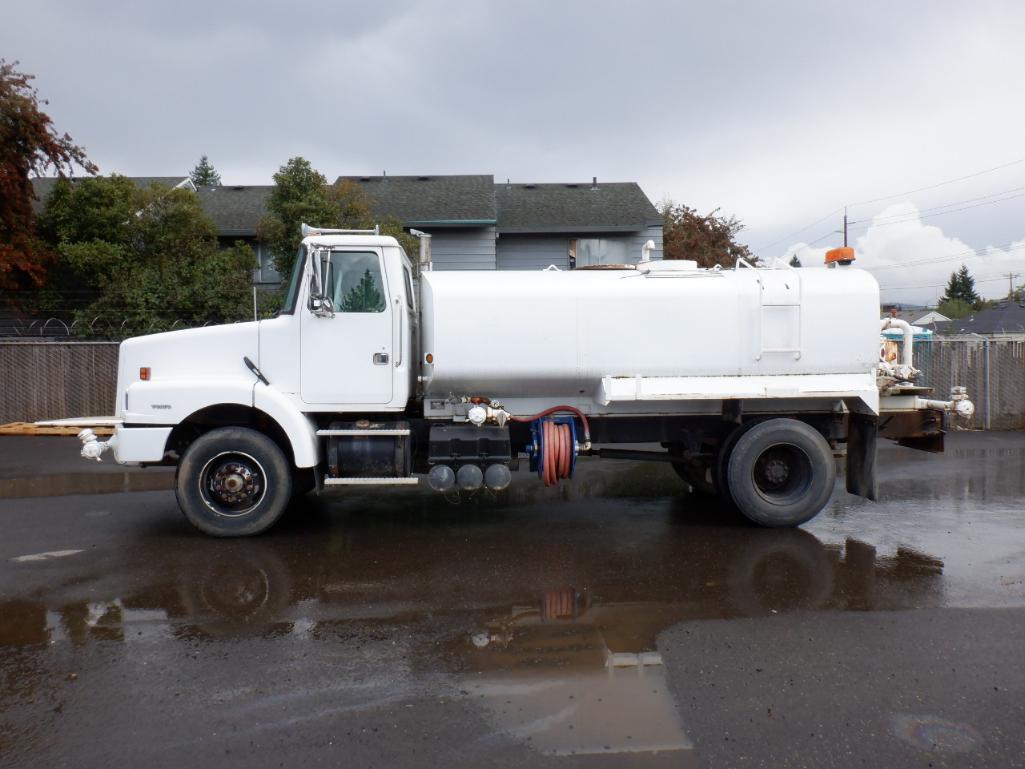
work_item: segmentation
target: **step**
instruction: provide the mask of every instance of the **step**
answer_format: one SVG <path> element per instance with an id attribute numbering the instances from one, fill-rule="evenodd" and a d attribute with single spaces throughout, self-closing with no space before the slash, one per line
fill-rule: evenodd
<path id="1" fill-rule="evenodd" d="M 395 477 L 327 477 L 324 480 L 324 486 L 347 485 L 416 485 L 420 482 L 418 477 L 405 477 L 401 478 Z"/>
<path id="2" fill-rule="evenodd" d="M 387 429 L 321 429 L 316 431 L 318 436 L 347 436 L 351 437 L 366 436 L 406 436 L 410 435 L 410 429 L 397 429 L 389 428 Z"/>

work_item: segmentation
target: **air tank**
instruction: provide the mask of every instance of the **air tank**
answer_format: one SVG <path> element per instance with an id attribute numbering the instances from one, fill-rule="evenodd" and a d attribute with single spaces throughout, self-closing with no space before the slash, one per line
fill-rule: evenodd
<path id="1" fill-rule="evenodd" d="M 426 272 L 422 275 L 422 345 L 426 396 L 477 394 L 580 400 L 596 392 L 603 377 L 700 377 L 870 373 L 878 360 L 879 289 L 873 276 L 854 267 L 699 269 L 691 262 L 646 262 L 636 268 L 562 271 Z"/>

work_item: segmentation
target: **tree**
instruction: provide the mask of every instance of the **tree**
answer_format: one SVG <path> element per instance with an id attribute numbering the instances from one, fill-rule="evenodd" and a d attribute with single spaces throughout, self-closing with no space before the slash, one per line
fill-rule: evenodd
<path id="1" fill-rule="evenodd" d="M 384 299 L 371 272 L 368 268 L 361 279 L 359 284 L 350 290 L 343 299 L 341 309 L 345 312 L 380 312 L 384 307 Z"/>
<path id="2" fill-rule="evenodd" d="M 942 302 L 959 301 L 974 307 L 980 302 L 980 298 L 975 289 L 975 282 L 966 266 L 962 265 L 960 269 L 952 273 L 949 279 L 944 296 L 939 300 Z"/>
<path id="3" fill-rule="evenodd" d="M 268 211 L 257 227 L 258 238 L 270 246 L 274 259 L 275 269 L 281 274 L 287 276 L 290 272 L 302 237 L 300 227 L 303 222 L 316 226 L 332 226 L 338 219 L 338 203 L 329 198 L 326 178 L 314 169 L 308 161 L 301 157 L 293 157 L 274 176 L 275 187 L 269 198 L 267 206 Z"/>
<path id="4" fill-rule="evenodd" d="M 384 216 L 375 221 L 369 200 L 359 185 L 350 180 L 344 180 L 332 185 L 302 157 L 294 157 L 282 166 L 274 176 L 276 186 L 270 196 L 267 206 L 268 212 L 258 225 L 257 231 L 259 239 L 270 246 L 274 259 L 275 269 L 284 276 L 290 273 L 301 239 L 301 224 L 305 222 L 313 226 L 359 229 L 369 229 L 376 225 L 380 227 L 380 234 L 395 237 L 408 255 L 412 255 L 414 262 L 418 247 L 416 239 L 404 231 L 402 223 L 394 217 Z"/>
<path id="5" fill-rule="evenodd" d="M 188 190 L 156 186 L 140 191 L 125 177 L 92 178 L 73 185 L 59 184 L 40 218 L 40 228 L 57 256 L 51 282 L 61 309 L 87 322 L 97 318 L 136 329 L 168 327 L 177 320 L 187 325 L 235 320 L 249 316 L 251 275 L 256 260 L 251 248 L 241 242 L 228 249 L 219 248 L 215 227 L 202 210 L 198 197 Z"/>
<path id="6" fill-rule="evenodd" d="M 964 318 L 971 314 L 975 308 L 973 304 L 964 301 L 960 299 L 949 299 L 945 298 L 940 300 L 936 308 L 939 313 L 951 319 L 959 319 Z"/>
<path id="7" fill-rule="evenodd" d="M 792 256 L 789 262 L 790 266 L 797 268 L 803 267 L 802 266 L 801 262 L 796 253 L 792 255 Z"/>
<path id="8" fill-rule="evenodd" d="M 219 174 L 209 161 L 207 155 L 204 154 L 191 172 L 190 177 L 194 185 L 198 187 L 203 186 L 216 186 L 221 185 L 221 178 Z"/>
<path id="9" fill-rule="evenodd" d="M 31 176 L 40 176 L 52 170 L 60 177 L 72 174 L 76 166 L 88 174 L 95 174 L 98 168 L 86 158 L 85 150 L 74 144 L 70 136 L 56 132 L 50 117 L 40 108 L 48 102 L 39 99 L 37 90 L 30 85 L 34 77 L 16 70 L 18 63 L 0 59 L 0 290 L 8 291 L 42 283 L 50 256 L 44 245 L 35 235 L 32 204 L 35 199 Z"/>
<path id="10" fill-rule="evenodd" d="M 663 258 L 668 259 L 693 259 L 702 267 L 718 266 L 733 267 L 739 257 L 753 262 L 755 257 L 747 246 L 737 243 L 735 237 L 745 226 L 734 216 L 727 217 L 718 214 L 718 208 L 705 215 L 701 215 L 694 209 L 686 205 L 674 203 L 669 197 L 660 204 L 659 211 L 663 219 Z"/>

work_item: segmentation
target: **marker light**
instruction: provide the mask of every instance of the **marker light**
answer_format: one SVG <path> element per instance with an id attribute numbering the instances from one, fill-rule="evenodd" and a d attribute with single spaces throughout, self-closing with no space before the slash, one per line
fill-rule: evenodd
<path id="1" fill-rule="evenodd" d="M 139 376 L 141 380 L 145 381 L 149 381 L 151 376 L 151 371 L 150 367 L 140 367 L 139 372 Z"/>

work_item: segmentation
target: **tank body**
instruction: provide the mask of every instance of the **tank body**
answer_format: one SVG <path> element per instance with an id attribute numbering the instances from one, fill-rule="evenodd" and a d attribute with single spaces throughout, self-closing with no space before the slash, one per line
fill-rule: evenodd
<path id="1" fill-rule="evenodd" d="M 639 270 L 464 272 L 426 272 L 422 277 L 423 352 L 434 360 L 425 370 L 425 396 L 475 395 L 582 399 L 595 393 L 603 377 L 654 377 L 777 376 L 815 374 L 866 374 L 873 370 L 879 355 L 879 289 L 872 275 L 852 267 L 835 268 L 707 270 L 682 268 L 664 261 L 646 272 Z"/>

